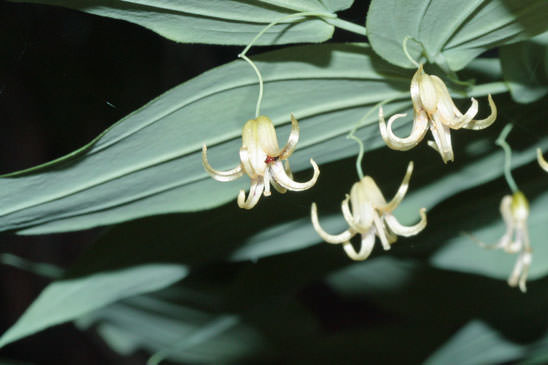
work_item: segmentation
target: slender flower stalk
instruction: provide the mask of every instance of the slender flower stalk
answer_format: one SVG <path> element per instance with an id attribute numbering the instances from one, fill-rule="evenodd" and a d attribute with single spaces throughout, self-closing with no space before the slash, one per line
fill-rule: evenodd
<path id="1" fill-rule="evenodd" d="M 301 191 L 311 188 L 317 181 L 319 174 L 319 169 L 314 160 L 310 159 L 314 172 L 313 176 L 309 181 L 302 183 L 293 180 L 292 173 L 287 160 L 295 150 L 299 137 L 299 129 L 298 122 L 291 113 L 292 128 L 286 145 L 281 150 L 278 146 L 278 142 L 275 130 L 271 120 L 264 115 L 246 122 L 242 131 L 242 146 L 240 150 L 240 164 L 234 168 L 227 171 L 215 170 L 209 163 L 207 157 L 207 147 L 203 144 L 202 153 L 202 162 L 205 169 L 214 179 L 223 182 L 235 180 L 245 173 L 251 178 L 251 184 L 249 192 L 246 198 L 245 190 L 241 190 L 237 199 L 238 207 L 245 209 L 252 209 L 258 202 L 261 195 L 271 196 L 270 184 L 279 192 L 284 194 L 286 190 Z"/>

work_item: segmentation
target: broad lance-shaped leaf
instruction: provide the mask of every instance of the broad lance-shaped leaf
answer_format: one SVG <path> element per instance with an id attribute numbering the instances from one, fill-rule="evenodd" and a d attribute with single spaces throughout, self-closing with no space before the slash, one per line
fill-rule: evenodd
<path id="1" fill-rule="evenodd" d="M 187 275 L 188 270 L 185 266 L 173 264 L 150 264 L 108 272 L 103 272 L 77 278 L 56 281 L 49 285 L 45 289 L 13 326 L 0 337 L 0 347 L 52 326 L 73 320 L 83 315 L 125 298 L 161 289 L 179 281 Z"/>
<path id="2" fill-rule="evenodd" d="M 32 3 L 61 6 L 101 16 L 128 21 L 147 28 L 166 38 L 177 42 L 234 45 L 246 45 L 267 25 L 274 20 L 299 12 L 313 12 L 331 15 L 335 12 L 350 7 L 354 0 L 332 0 L 328 1 L 308 0 L 247 0 L 243 1 L 239 0 L 11 0 L 15 2 Z M 293 18 L 272 27 L 258 40 L 257 45 L 266 45 L 302 42 L 320 42 L 330 39 L 335 28 L 325 21 L 317 18 Z"/>
<path id="3" fill-rule="evenodd" d="M 504 78 L 508 85 L 512 96 L 514 100 L 520 103 L 530 103 L 539 99 L 548 94 L 548 31 L 528 41 L 501 47 L 499 52 Z"/>
<path id="4" fill-rule="evenodd" d="M 243 61 L 236 61 L 207 72 L 167 92 L 117 123 L 80 152 L 45 165 L 0 178 L 0 230 L 16 230 L 29 234 L 75 230 L 119 222 L 148 215 L 172 212 L 194 211 L 217 206 L 234 198 L 240 188 L 249 186 L 249 179 L 242 178 L 233 183 L 220 183 L 211 179 L 203 169 L 200 154 L 203 143 L 208 145 L 210 163 L 218 169 L 231 168 L 239 163 L 238 151 L 241 146 L 241 129 L 246 120 L 253 118 L 258 88 L 255 72 Z M 391 113 L 409 104 L 409 73 L 388 64 L 375 56 L 366 44 L 328 44 L 290 48 L 268 53 L 255 59 L 265 78 L 265 91 L 262 114 L 269 116 L 276 125 L 283 125 L 278 134 L 282 144 L 289 132 L 289 114 L 294 113 L 301 123 L 301 139 L 290 162 L 294 171 L 310 168 L 309 158 L 314 158 L 319 163 L 340 159 L 354 153 L 355 149 L 344 149 L 353 142 L 344 138 L 372 105 L 388 98 L 400 98 L 405 101 L 393 105 L 387 112 Z M 373 115 L 369 121 L 376 126 L 377 120 Z"/>
<path id="5" fill-rule="evenodd" d="M 460 70 L 468 63 L 487 49 L 497 46 L 516 42 L 527 39 L 548 30 L 548 23 L 545 18 L 548 13 L 548 2 L 543 0 L 372 0 L 367 17 L 367 28 L 368 38 L 375 52 L 393 64 L 404 67 L 415 68 L 403 52 L 402 42 L 406 36 L 412 37 L 421 43 L 410 40 L 406 44 L 412 57 L 417 60 L 421 59 L 422 45 L 430 61 L 446 66 L 453 70 Z"/>

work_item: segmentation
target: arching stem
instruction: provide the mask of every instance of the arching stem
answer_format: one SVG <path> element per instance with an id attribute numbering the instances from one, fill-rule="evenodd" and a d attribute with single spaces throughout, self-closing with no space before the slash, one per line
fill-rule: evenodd
<path id="1" fill-rule="evenodd" d="M 402 47 L 405 54 L 409 61 L 414 64 L 418 69 L 420 65 L 419 64 L 409 53 L 407 47 L 407 43 L 409 39 L 413 39 L 413 40 L 415 39 L 407 35 L 403 40 L 402 43 Z"/>
<path id="2" fill-rule="evenodd" d="M 238 56 L 248 62 L 253 69 L 255 71 L 258 78 L 259 84 L 259 93 L 256 106 L 256 111 L 255 116 L 256 118 L 260 116 L 260 109 L 263 97 L 264 84 L 262 76 L 259 70 L 252 60 L 250 60 L 247 56 L 243 54 L 239 54 Z"/>
<path id="3" fill-rule="evenodd" d="M 495 142 L 498 146 L 502 147 L 505 153 L 504 174 L 507 182 L 509 186 L 513 193 L 517 192 L 519 190 L 511 173 L 511 149 L 510 145 L 506 141 L 506 139 L 513 127 L 512 123 L 510 123 L 505 126 Z"/>
<path id="4" fill-rule="evenodd" d="M 366 113 L 349 133 L 347 136 L 347 139 L 352 139 L 357 142 L 359 146 L 359 150 L 356 161 L 356 170 L 360 180 L 364 177 L 362 166 L 362 162 L 365 151 L 363 143 L 356 135 L 355 137 L 355 132 L 364 124 L 368 117 L 380 107 L 385 104 L 397 99 L 397 97 L 393 97 L 384 100 L 376 104 Z"/>
<path id="5" fill-rule="evenodd" d="M 256 117 L 260 116 L 260 110 L 263 97 L 264 84 L 262 76 L 258 68 L 251 59 L 246 56 L 247 53 L 258 39 L 266 32 L 272 27 L 277 24 L 286 20 L 297 17 L 318 17 L 322 19 L 327 18 L 336 18 L 336 15 L 328 13 L 310 12 L 302 12 L 298 13 L 292 14 L 276 19 L 263 28 L 251 41 L 238 56 L 250 64 L 250 65 L 256 73 L 258 78 L 259 84 L 259 93 L 257 102 L 256 107 Z"/>

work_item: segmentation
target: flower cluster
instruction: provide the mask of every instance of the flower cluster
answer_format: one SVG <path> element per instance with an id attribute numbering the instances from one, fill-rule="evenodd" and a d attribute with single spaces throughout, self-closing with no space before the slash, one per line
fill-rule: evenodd
<path id="1" fill-rule="evenodd" d="M 311 205 L 311 219 L 313 227 L 321 238 L 331 244 L 340 244 L 349 258 L 353 260 L 366 260 L 372 252 L 377 236 L 385 250 L 389 250 L 399 236 L 409 237 L 420 233 L 427 225 L 426 208 L 419 209 L 420 221 L 412 226 L 402 225 L 393 214 L 407 192 L 414 165 L 411 160 L 401 184 L 392 200 L 388 202 L 371 176 L 365 176 L 355 183 L 341 204 L 342 215 L 349 227 L 341 233 L 334 235 L 328 233 L 320 226 L 316 202 Z M 314 160 L 310 159 L 314 172 L 312 178 L 306 182 L 294 182 L 287 160 L 295 150 L 299 137 L 299 123 L 291 114 L 291 130 L 287 144 L 280 150 L 273 122 L 268 117 L 260 116 L 245 123 L 242 132 L 242 143 L 239 166 L 227 171 L 219 171 L 212 168 L 207 160 L 207 146 L 202 147 L 202 161 L 205 169 L 215 180 L 230 181 L 247 174 L 252 182 L 248 196 L 243 189 L 238 193 L 237 201 L 239 208 L 252 209 L 258 202 L 261 195 L 267 196 L 271 194 L 271 185 L 282 194 L 287 190 L 300 191 L 309 189 L 315 184 L 319 176 L 319 169 Z M 424 72 L 420 64 L 411 81 L 410 93 L 414 111 L 414 119 L 411 133 L 408 137 L 400 138 L 393 133 L 393 122 L 407 114 L 396 114 L 385 121 L 383 109 L 379 107 L 379 124 L 381 136 L 390 148 L 398 150 L 409 150 L 422 141 L 429 129 L 434 139 L 427 143 L 440 154 L 444 163 L 454 160 L 450 133 L 451 129 L 467 129 L 478 130 L 489 127 L 497 118 L 497 107 L 489 94 L 490 115 L 483 119 L 473 119 L 478 112 L 478 101 L 471 97 L 472 104 L 463 115 L 455 105 L 444 82 L 438 77 Z M 507 195 L 502 199 L 500 210 L 506 225 L 506 232 L 496 244 L 491 246 L 479 243 L 484 247 L 502 250 L 519 255 L 508 281 L 509 285 L 526 291 L 526 281 L 532 257 L 527 227 L 529 209 L 527 199 L 518 191 L 511 195 Z M 512 126 L 507 126 L 497 141 L 505 150 L 509 159 L 510 149 L 504 139 Z M 541 167 L 548 172 L 548 165 L 539 148 L 537 158 Z M 506 163 L 505 174 L 513 191 L 517 189 L 508 169 L 510 165 Z M 350 242 L 358 233 L 361 237 L 359 250 Z M 362 177 L 361 166 L 357 171 Z"/>
<path id="2" fill-rule="evenodd" d="M 390 117 L 387 125 L 385 121 L 382 106 L 379 110 L 379 122 L 381 135 L 386 144 L 392 149 L 406 151 L 421 143 L 429 128 L 435 141 L 428 141 L 428 145 L 441 154 L 444 163 L 455 160 L 451 141 L 450 130 L 463 128 L 477 130 L 487 128 L 495 121 L 497 114 L 496 106 L 490 94 L 488 98 L 491 113 L 486 119 L 473 120 L 478 111 L 478 101 L 472 98 L 472 104 L 465 114 L 461 113 L 455 105 L 444 82 L 437 76 L 425 73 L 421 64 L 412 79 L 410 89 L 414 112 L 414 120 L 412 130 L 408 137 L 402 138 L 395 135 L 392 130 L 393 122 L 399 118 L 406 116 L 406 114 L 397 114 Z"/>
<path id="3" fill-rule="evenodd" d="M 202 163 L 207 172 L 215 179 L 223 182 L 235 180 L 245 173 L 251 178 L 250 192 L 246 198 L 244 189 L 240 191 L 236 202 L 240 208 L 251 209 L 258 203 L 261 195 L 271 196 L 270 183 L 279 193 L 284 193 L 288 190 L 299 191 L 306 190 L 315 185 L 319 175 L 319 169 L 316 163 L 310 159 L 314 172 L 313 176 L 309 181 L 302 183 L 293 180 L 291 171 L 287 160 L 295 150 L 299 137 L 299 130 L 298 121 L 291 115 L 292 128 L 285 148 L 279 149 L 276 133 L 272 122 L 267 116 L 260 116 L 245 123 L 242 132 L 242 146 L 240 150 L 240 164 L 231 170 L 225 171 L 219 171 L 212 168 L 207 160 L 207 147 L 203 144 L 202 153 Z"/>
<path id="4" fill-rule="evenodd" d="M 347 256 L 354 260 L 364 260 L 370 256 L 374 246 L 375 236 L 379 237 L 384 250 L 389 250 L 391 244 L 397 240 L 397 235 L 408 237 L 417 234 L 425 228 L 427 223 L 425 208 L 420 209 L 421 219 L 419 223 L 409 227 L 401 224 L 392 214 L 406 194 L 413 169 L 413 162 L 410 162 L 405 176 L 397 192 L 391 201 L 387 203 L 380 189 L 371 177 L 366 176 L 352 186 L 350 193 L 343 201 L 341 205 L 343 216 L 350 228 L 337 235 L 332 235 L 324 231 L 319 223 L 316 203 L 312 204 L 311 211 L 312 225 L 322 239 L 331 244 L 342 244 Z M 350 241 L 358 232 L 361 236 L 361 247 L 357 253 Z M 351 212 L 349 205 L 350 200 Z"/>

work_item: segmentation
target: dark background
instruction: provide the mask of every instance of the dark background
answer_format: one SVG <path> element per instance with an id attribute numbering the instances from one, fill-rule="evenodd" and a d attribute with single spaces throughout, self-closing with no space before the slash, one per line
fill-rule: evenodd
<path id="1" fill-rule="evenodd" d="M 86 144 L 107 127 L 165 91 L 211 68 L 234 60 L 243 47 L 178 44 L 164 39 L 152 32 L 131 23 L 100 17 L 56 7 L 12 3 L 0 1 L 0 173 L 6 173 L 30 167 L 57 158 Z M 0 363 L 5 359 L 20 361 L 15 363 L 59 364 L 143 364 L 149 356 L 144 353 L 139 353 L 130 358 L 121 358 L 110 350 L 92 331 L 80 332 L 69 323 L 39 333 L 0 350 Z M 22 237 L 4 233 L 0 234 L 0 253 L 9 252 L 37 262 L 47 262 L 66 268 L 89 246 L 102 230 L 96 229 L 77 233 Z M 0 333 L 12 325 L 49 281 L 22 270 L 0 265 Z M 352 8 L 340 14 L 343 19 L 360 24 L 364 22 L 369 1 L 357 0 Z M 337 30 L 333 41 L 364 41 L 356 35 Z M 303 294 L 303 300 L 314 299 L 324 288 L 313 288 Z M 250 53 L 262 52 L 268 48 L 256 47 Z"/>

